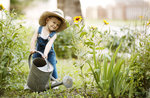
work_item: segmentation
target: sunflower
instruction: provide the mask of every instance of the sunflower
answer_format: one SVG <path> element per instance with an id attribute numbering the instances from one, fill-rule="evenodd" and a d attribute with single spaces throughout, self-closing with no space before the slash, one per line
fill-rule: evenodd
<path id="1" fill-rule="evenodd" d="M 139 16 L 140 19 L 143 19 L 145 17 L 143 16 Z"/>
<path id="2" fill-rule="evenodd" d="M 0 10 L 1 12 L 4 8 L 5 9 L 3 5 L 1 3 L 0 6 Z"/>
<path id="3" fill-rule="evenodd" d="M 75 16 L 77 17 L 73 17 L 75 18 L 73 19 L 75 23 L 77 23 L 82 20 L 82 17 L 80 16 Z"/>
<path id="4" fill-rule="evenodd" d="M 106 26 L 107 25 L 109 24 L 104 18 L 103 21 Z"/>
<path id="5" fill-rule="evenodd" d="M 149 26 L 150 24 L 150 19 L 146 25 Z"/>

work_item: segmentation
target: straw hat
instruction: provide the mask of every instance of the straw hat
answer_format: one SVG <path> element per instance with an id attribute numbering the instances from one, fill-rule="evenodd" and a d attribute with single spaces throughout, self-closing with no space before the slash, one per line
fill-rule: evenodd
<path id="1" fill-rule="evenodd" d="M 46 11 L 40 16 L 39 23 L 41 26 L 45 26 L 46 24 L 46 19 L 50 16 L 59 17 L 62 21 L 61 25 L 60 26 L 56 31 L 57 32 L 63 31 L 63 30 L 67 28 L 66 20 L 65 20 L 63 11 L 59 9 L 58 9 L 54 11 L 49 12 L 51 11 Z"/>

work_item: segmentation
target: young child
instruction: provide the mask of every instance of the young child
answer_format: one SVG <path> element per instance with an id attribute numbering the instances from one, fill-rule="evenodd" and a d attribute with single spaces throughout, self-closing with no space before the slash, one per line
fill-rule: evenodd
<path id="1" fill-rule="evenodd" d="M 41 57 L 41 55 L 37 53 L 35 53 L 34 54 L 35 50 L 42 52 L 44 54 L 43 58 L 45 58 L 53 65 L 54 69 L 52 76 L 56 79 L 58 78 L 56 66 L 57 60 L 56 62 L 56 57 L 54 49 L 54 45 L 53 44 L 56 38 L 57 38 L 57 33 L 55 32 L 59 32 L 62 31 L 67 28 L 66 23 L 66 19 L 65 21 L 64 16 L 63 11 L 62 11 L 59 9 L 56 10 L 51 12 L 49 11 L 44 12 L 40 17 L 39 22 L 40 27 L 39 28 L 37 32 L 35 32 L 32 38 L 31 42 L 31 46 L 30 53 L 33 53 L 33 59 L 39 57 Z"/>

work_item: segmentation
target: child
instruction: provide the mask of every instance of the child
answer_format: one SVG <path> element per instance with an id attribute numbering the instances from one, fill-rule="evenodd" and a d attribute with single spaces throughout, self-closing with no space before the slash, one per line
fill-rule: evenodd
<path id="1" fill-rule="evenodd" d="M 64 18 L 63 10 L 62 12 L 60 9 L 56 9 L 58 10 L 50 12 L 48 11 L 44 12 L 40 17 L 39 22 L 40 26 L 38 30 L 38 32 L 35 32 L 32 38 L 31 42 L 31 46 L 30 53 L 34 53 L 33 56 L 33 58 L 41 57 L 41 55 L 37 53 L 35 53 L 34 54 L 35 50 L 42 52 L 44 54 L 43 58 L 45 58 L 53 65 L 54 69 L 52 76 L 56 79 L 58 78 L 56 66 L 57 60 L 56 62 L 56 57 L 54 49 L 54 45 L 53 44 L 55 40 L 57 37 L 56 31 L 57 32 L 58 32 L 62 31 L 67 28 L 65 19 Z"/>

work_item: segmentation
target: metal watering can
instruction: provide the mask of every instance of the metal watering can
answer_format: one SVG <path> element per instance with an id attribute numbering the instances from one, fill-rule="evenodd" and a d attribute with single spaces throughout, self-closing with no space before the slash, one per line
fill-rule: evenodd
<path id="1" fill-rule="evenodd" d="M 27 80 L 27 85 L 32 91 L 36 91 L 41 92 L 39 91 L 44 91 L 50 88 L 54 88 L 55 87 L 63 84 L 66 88 L 68 88 L 72 87 L 73 82 L 71 77 L 70 76 L 66 76 L 64 77 L 62 82 L 59 82 L 52 76 L 53 70 L 54 69 L 52 65 L 46 60 L 48 59 L 38 58 L 33 59 L 32 64 L 31 66 L 31 62 L 32 54 L 30 54 L 28 60 L 30 70 Z M 49 84 L 49 80 L 53 80 L 57 82 L 53 84 L 52 83 L 50 87 Z M 37 53 L 39 53 L 42 57 L 43 55 L 44 54 L 38 51 L 34 52 Z"/>

